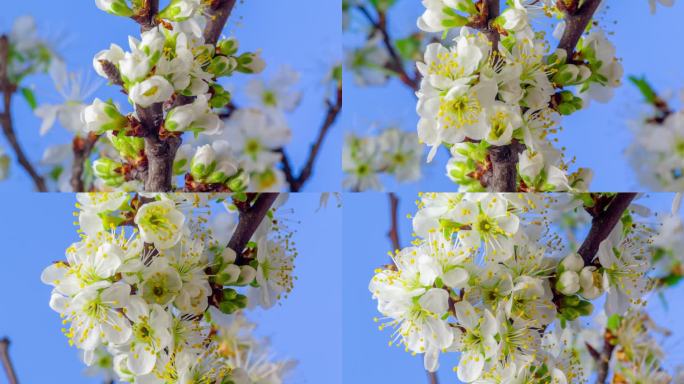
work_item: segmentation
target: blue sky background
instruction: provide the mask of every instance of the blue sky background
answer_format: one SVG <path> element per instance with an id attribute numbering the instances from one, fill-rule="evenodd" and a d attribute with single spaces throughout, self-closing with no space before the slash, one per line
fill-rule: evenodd
<path id="1" fill-rule="evenodd" d="M 377 193 L 360 194 L 346 194 L 344 204 L 344 245 L 343 282 L 344 286 L 343 303 L 344 336 L 343 347 L 345 383 L 427 383 L 422 355 L 412 356 L 400 347 L 388 347 L 392 329 L 380 330 L 372 318 L 381 316 L 377 310 L 377 302 L 372 299 L 368 286 L 375 269 L 389 263 L 388 251 L 392 248 L 387 235 L 390 225 L 389 200 L 387 194 Z M 684 363 L 684 324 L 677 320 L 684 316 L 684 308 L 676 304 L 684 292 L 684 285 L 667 291 L 666 296 L 671 306 L 667 312 L 656 297 L 651 299 L 650 312 L 658 323 L 673 331 L 674 335 L 663 346 L 670 357 L 670 367 Z M 406 214 L 415 214 L 417 195 L 413 193 L 400 193 L 399 222 L 401 246 L 407 246 L 411 240 L 412 225 Z M 654 194 L 637 201 L 659 212 L 670 212 L 673 194 Z M 460 383 L 451 369 L 458 364 L 457 355 L 445 355 L 440 359 L 441 363 L 439 374 L 442 383 Z"/>
<path id="2" fill-rule="evenodd" d="M 40 274 L 51 262 L 64 259 L 64 250 L 77 239 L 76 228 L 72 225 L 75 197 L 70 194 L 17 194 L 4 197 L 2 210 L 4 219 L 0 221 L 0 239 L 3 245 L 3 266 L 0 270 L 0 308 L 0 336 L 11 337 L 11 355 L 21 383 L 53 382 L 58 383 L 97 383 L 102 381 L 82 376 L 84 366 L 79 359 L 77 349 L 68 346 L 67 340 L 60 331 L 61 322 L 58 314 L 48 307 L 51 287 L 41 283 Z M 288 384 L 323 383 L 340 384 L 342 367 L 341 266 L 341 224 L 342 212 L 333 200 L 325 209 L 319 210 L 319 194 L 293 194 L 282 211 L 290 226 L 298 232 L 295 236 L 300 256 L 296 261 L 297 282 L 289 298 L 271 310 L 250 312 L 249 317 L 258 323 L 258 335 L 271 337 L 274 350 L 279 357 L 296 359 L 300 362 Z M 0 373 L 0 383 L 7 383 L 4 373 Z M 25 207 L 33 207 L 29 213 Z"/>
<path id="3" fill-rule="evenodd" d="M 304 164 L 310 145 L 314 140 L 325 114 L 324 100 L 327 89 L 323 82 L 331 67 L 341 59 L 341 34 L 340 30 L 341 8 L 336 1 L 300 0 L 277 1 L 252 0 L 238 2 L 224 32 L 225 36 L 237 36 L 242 50 L 261 50 L 268 66 L 263 75 L 268 79 L 285 64 L 302 73 L 299 86 L 304 92 L 302 104 L 288 119 L 294 138 L 287 149 L 297 170 Z M 139 27 L 131 20 L 110 15 L 96 8 L 94 0 L 61 1 L 41 0 L 11 1 L 0 16 L 0 34 L 9 31 L 15 18 L 26 14 L 34 16 L 42 36 L 56 42 L 71 71 L 81 71 L 95 81 L 100 79 L 92 68 L 92 57 L 113 42 L 128 50 L 127 35 L 139 36 Z M 16 96 L 13 105 L 15 128 L 28 156 L 35 164 L 41 157 L 46 146 L 70 142 L 69 133 L 57 126 L 45 137 L 39 137 L 40 120 L 35 116 L 20 96 Z M 337 189 L 340 183 L 341 125 L 337 125 L 331 131 L 320 154 L 313 176 L 305 187 L 306 191 L 326 191 Z M 61 100 L 47 74 L 28 78 L 28 84 L 34 85 L 39 103 L 59 103 Z M 27 175 L 18 167 L 13 167 L 10 179 L 0 183 L 0 190 L 31 191 L 33 187 Z M 234 84 L 237 91 L 234 100 L 238 105 L 247 106 L 248 102 L 241 90 L 251 76 L 239 75 L 229 81 L 223 80 L 223 84 Z M 116 87 L 110 87 L 104 83 L 92 97 L 121 99 Z M 9 151 L 3 136 L 0 145 Z M 161 0 L 163 6 L 168 0 Z"/>
<path id="4" fill-rule="evenodd" d="M 602 26 L 610 33 L 609 39 L 616 45 L 618 57 L 624 58 L 625 76 L 646 74 L 658 91 L 678 91 L 684 84 L 681 63 L 684 56 L 681 50 L 673 48 L 673 39 L 684 34 L 684 25 L 681 21 L 681 16 L 684 12 L 684 3 L 678 0 L 672 9 L 660 7 L 654 16 L 649 13 L 647 0 L 610 1 L 598 18 Z M 558 137 L 561 144 L 567 147 L 567 158 L 577 157 L 576 166 L 592 168 L 596 173 L 591 188 L 596 191 L 635 190 L 647 190 L 640 186 L 623 153 L 631 141 L 631 135 L 625 122 L 640 116 L 642 98 L 631 84 L 625 84 L 617 90 L 615 96 L 609 104 L 592 103 L 590 107 L 564 119 L 563 124 L 564 130 Z M 418 118 L 415 111 L 416 100 L 410 89 L 395 79 L 385 87 L 357 87 L 351 74 L 347 73 L 344 84 L 345 94 L 345 110 L 343 121 L 345 129 L 366 135 L 374 122 L 381 128 L 391 125 L 397 125 L 406 130 L 415 131 Z M 420 190 L 441 191 L 454 190 L 454 185 L 445 175 L 445 167 L 448 157 L 446 151 L 441 151 L 432 163 L 424 168 L 424 178 L 417 183 L 397 185 L 393 180 L 386 180 L 385 184 L 388 191 L 397 190 L 412 192 Z M 417 30 L 416 21 L 424 9 L 419 1 L 398 0 L 389 13 L 390 32 L 394 38 L 402 38 Z M 358 46 L 362 16 L 357 12 L 353 12 L 353 28 L 344 38 L 345 48 Z"/>

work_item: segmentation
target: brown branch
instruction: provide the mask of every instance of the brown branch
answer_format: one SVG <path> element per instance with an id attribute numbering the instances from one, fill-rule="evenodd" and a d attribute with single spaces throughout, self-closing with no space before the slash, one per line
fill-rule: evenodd
<path id="1" fill-rule="evenodd" d="M 604 336 L 604 345 L 602 350 L 598 358 L 598 364 L 596 384 L 604 384 L 608 377 L 610 361 L 614 350 L 616 346 L 615 343 L 614 337 L 610 330 L 606 329 Z"/>
<path id="2" fill-rule="evenodd" d="M 13 125 L 13 121 L 11 111 L 12 96 L 17 88 L 16 84 L 12 84 L 8 76 L 9 56 L 9 41 L 7 36 L 0 36 L 0 90 L 3 94 L 4 108 L 3 112 L 0 116 L 0 121 L 2 124 L 3 132 L 14 152 L 20 165 L 22 166 L 32 179 L 38 191 L 43 192 L 47 192 L 47 187 L 44 178 L 40 176 L 27 157 L 17 138 Z"/>
<path id="3" fill-rule="evenodd" d="M 374 31 L 380 32 L 383 38 L 383 44 L 385 48 L 390 56 L 391 60 L 387 67 L 391 71 L 396 72 L 402 82 L 414 91 L 418 91 L 420 84 L 417 76 L 411 76 L 405 68 L 403 60 L 398 53 L 393 42 L 387 26 L 387 15 L 383 12 L 376 8 L 375 10 L 378 15 L 377 21 L 365 6 L 361 5 L 357 5 L 357 9 L 361 12 L 371 25 Z"/>
<path id="4" fill-rule="evenodd" d="M 130 17 L 137 22 L 141 27 L 142 31 L 147 31 L 153 28 L 158 24 L 156 18 L 157 14 L 159 11 L 159 0 L 143 0 L 143 4 L 138 13 Z"/>
<path id="5" fill-rule="evenodd" d="M 390 216 L 391 226 L 388 235 L 391 241 L 394 250 L 400 250 L 400 242 L 398 226 L 398 212 L 399 200 L 395 193 L 389 193 L 390 211 Z"/>
<path id="6" fill-rule="evenodd" d="M 491 168 L 484 176 L 489 192 L 517 192 L 517 166 L 519 159 L 519 154 L 521 147 L 515 140 L 513 143 L 502 146 L 491 146 L 488 150 L 489 159 L 491 163 Z M 500 0 L 485 0 L 480 3 L 480 19 L 472 26 L 478 29 L 485 34 L 491 43 L 493 55 L 497 54 L 500 37 L 498 30 L 493 26 L 493 22 L 500 14 Z"/>
<path id="7" fill-rule="evenodd" d="M 566 21 L 566 25 L 564 33 L 557 48 L 566 50 L 569 59 L 572 58 L 575 48 L 581 36 L 584 32 L 601 2 L 601 0 L 585 0 L 581 7 L 575 10 L 576 6 L 565 10 L 566 14 L 565 21 Z M 559 5 L 564 2 L 558 1 Z"/>
<path id="8" fill-rule="evenodd" d="M 208 44 L 215 45 L 216 44 L 235 5 L 236 0 L 212 0 L 210 7 L 206 10 L 205 14 L 207 18 L 207 24 L 204 31 L 204 35 L 205 43 Z"/>
<path id="9" fill-rule="evenodd" d="M 163 103 L 156 103 L 146 109 L 136 105 L 137 114 L 140 119 L 144 133 L 145 147 L 145 153 L 148 162 L 147 175 L 144 188 L 146 192 L 167 192 L 172 190 L 173 166 L 176 153 L 181 144 L 181 138 L 176 135 L 170 135 L 167 137 L 161 137 L 160 133 L 163 117 Z"/>
<path id="10" fill-rule="evenodd" d="M 586 265 L 591 265 L 602 241 L 606 239 L 622 217 L 623 213 L 627 210 L 632 200 L 636 197 L 636 193 L 618 193 L 613 198 L 606 202 L 601 203 L 591 212 L 594 216 L 592 220 L 592 224 L 588 234 L 578 251 L 582 257 Z"/>
<path id="11" fill-rule="evenodd" d="M 322 146 L 324 140 L 330 129 L 335 123 L 342 109 L 343 98 L 341 81 L 337 83 L 336 98 L 335 102 L 327 100 L 328 109 L 322 125 L 321 126 L 317 137 L 315 141 L 311 146 L 307 160 L 299 175 L 295 176 L 290 161 L 284 148 L 278 149 L 282 156 L 281 162 L 287 181 L 290 186 L 290 191 L 294 192 L 298 192 L 308 180 L 311 177 L 316 159 Z"/>
<path id="12" fill-rule="evenodd" d="M 399 203 L 399 199 L 395 193 L 389 193 L 388 196 L 389 200 L 390 216 L 390 228 L 388 232 L 388 236 L 391 242 L 393 248 L 393 252 L 401 249 L 401 245 L 399 235 L 398 211 Z M 425 370 L 428 380 L 428 384 L 439 384 L 438 376 L 436 372 L 432 372 Z"/>
<path id="13" fill-rule="evenodd" d="M 239 261 L 247 244 L 275 201 L 279 194 L 277 193 L 263 193 L 258 195 L 252 205 L 243 210 L 240 210 L 238 223 L 234 233 L 229 242 L 228 247 L 235 251 Z M 249 194 L 253 196 L 254 194 Z"/>
<path id="14" fill-rule="evenodd" d="M 0 340 L 0 358 L 7 376 L 9 384 L 18 384 L 18 380 L 15 372 L 10 358 L 9 351 L 10 340 L 6 337 Z"/>
<path id="15" fill-rule="evenodd" d="M 72 192 L 86 192 L 84 184 L 83 175 L 85 163 L 88 159 L 100 135 L 98 135 L 91 133 L 85 138 L 75 137 L 73 141 L 73 147 L 74 159 L 72 165 L 72 173 L 70 182 L 72 187 Z"/>

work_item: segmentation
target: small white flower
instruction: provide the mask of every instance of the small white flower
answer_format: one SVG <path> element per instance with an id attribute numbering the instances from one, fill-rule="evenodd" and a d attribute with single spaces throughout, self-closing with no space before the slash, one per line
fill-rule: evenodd
<path id="1" fill-rule="evenodd" d="M 185 216 L 176 208 L 175 203 L 171 200 L 162 200 L 145 204 L 137 211 L 134 221 L 139 228 L 142 239 L 148 243 L 153 243 L 156 248 L 161 249 L 166 249 L 171 247 L 176 244 L 182 235 L 182 231 L 185 221 Z"/>
<path id="2" fill-rule="evenodd" d="M 131 89 L 129 95 L 130 99 L 137 105 L 144 107 L 148 107 L 155 103 L 160 103 L 170 99 L 174 92 L 172 85 L 164 78 L 160 76 L 154 76 L 150 78 L 134 85 Z"/>

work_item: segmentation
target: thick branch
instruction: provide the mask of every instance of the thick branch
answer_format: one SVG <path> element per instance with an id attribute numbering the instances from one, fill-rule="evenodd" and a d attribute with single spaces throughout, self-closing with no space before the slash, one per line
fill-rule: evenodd
<path id="1" fill-rule="evenodd" d="M 160 137 L 160 129 L 163 117 L 163 107 L 161 103 L 157 103 L 147 108 L 136 106 L 136 110 L 144 130 L 145 149 L 145 153 L 148 163 L 148 172 L 144 187 L 146 192 L 167 192 L 172 190 L 173 164 L 177 151 L 181 144 L 180 137 L 173 135 L 166 137 Z"/>
<path id="2" fill-rule="evenodd" d="M 0 90 L 3 94 L 3 100 L 4 108 L 3 112 L 0 116 L 0 121 L 2 125 L 4 135 L 12 148 L 20 165 L 25 169 L 32 179 L 38 191 L 43 192 L 47 192 L 47 187 L 44 179 L 40 176 L 31 163 L 20 145 L 15 133 L 11 111 L 11 106 L 12 96 L 16 89 L 16 85 L 11 83 L 8 76 L 9 54 L 9 41 L 7 36 L 4 35 L 0 37 Z"/>
<path id="3" fill-rule="evenodd" d="M 96 143 L 100 136 L 91 133 L 87 138 L 76 137 L 73 141 L 73 147 L 74 159 L 72 165 L 72 173 L 70 182 L 72 187 L 72 192 L 86 192 L 84 184 L 83 175 L 85 163 L 89 158 Z"/>
<path id="4" fill-rule="evenodd" d="M 315 142 L 311 146 L 307 160 L 299 175 L 295 176 L 289 159 L 284 149 L 280 149 L 282 157 L 281 161 L 286 178 L 290 186 L 291 192 L 298 192 L 312 175 L 315 162 L 327 134 L 336 121 L 342 109 L 343 98 L 342 91 L 342 85 L 338 82 L 336 93 L 336 102 L 327 101 L 328 107 L 326 115 L 322 124 Z"/>
<path id="5" fill-rule="evenodd" d="M 3 366 L 7 376 L 9 384 L 18 384 L 17 376 L 15 372 L 10 358 L 9 351 L 10 340 L 8 338 L 4 338 L 0 340 L 0 358 L 2 361 Z"/>
<path id="6" fill-rule="evenodd" d="M 207 24 L 204 31 L 204 39 L 207 44 L 216 44 L 222 32 L 236 2 L 236 0 L 213 0 L 210 7 L 206 10 Z"/>
<path id="7" fill-rule="evenodd" d="M 387 67 L 392 71 L 396 72 L 402 82 L 414 91 L 418 91 L 420 83 L 418 79 L 414 76 L 409 75 L 404 65 L 404 63 L 397 51 L 388 30 L 387 21 L 387 15 L 376 8 L 378 19 L 376 20 L 365 6 L 361 5 L 356 6 L 359 10 L 369 22 L 375 31 L 380 32 L 383 38 L 383 44 L 389 55 L 391 60 Z"/>
<path id="8" fill-rule="evenodd" d="M 622 217 L 623 213 L 627 210 L 632 201 L 636 197 L 636 193 L 618 193 L 608 202 L 602 205 L 597 209 L 593 219 L 591 228 L 585 240 L 579 249 L 578 252 L 582 257 L 586 265 L 591 264 L 597 253 L 601 242 L 606 239 Z"/>
<path id="9" fill-rule="evenodd" d="M 232 237 L 229 242 L 228 247 L 235 251 L 239 259 L 247 244 L 273 204 L 278 196 L 278 193 L 263 193 L 258 196 L 252 205 L 243 211 L 242 209 L 239 214 L 239 221 Z"/>
<path id="10" fill-rule="evenodd" d="M 557 48 L 566 50 L 570 59 L 581 36 L 584 32 L 601 2 L 601 0 L 585 0 L 581 7 L 573 12 L 573 10 L 571 9 L 566 10 L 566 18 L 565 16 L 566 25 L 564 33 Z"/>

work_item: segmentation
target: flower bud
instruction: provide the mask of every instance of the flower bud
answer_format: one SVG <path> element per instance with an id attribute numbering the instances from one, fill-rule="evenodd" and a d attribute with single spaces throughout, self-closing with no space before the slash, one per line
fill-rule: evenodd
<path id="1" fill-rule="evenodd" d="M 180 175 L 185 174 L 189 170 L 189 166 L 191 158 L 194 152 L 192 146 L 188 144 L 185 144 L 180 146 L 176 154 L 173 167 L 174 175 Z"/>
<path id="2" fill-rule="evenodd" d="M 238 292 L 233 289 L 227 288 L 223 290 L 223 296 L 221 301 L 219 304 L 219 308 L 223 313 L 227 314 L 231 314 L 237 311 L 246 307 L 247 303 L 247 297 L 238 293 Z"/>
<path id="3" fill-rule="evenodd" d="M 93 66 L 95 70 L 101 77 L 108 78 L 108 76 L 103 67 L 102 61 L 106 61 L 111 63 L 112 65 L 116 65 L 124 58 L 125 54 L 122 48 L 115 44 L 111 44 L 109 49 L 98 52 L 95 56 L 93 60 Z"/>
<path id="4" fill-rule="evenodd" d="M 108 138 L 113 146 L 123 158 L 135 160 L 144 156 L 144 139 L 139 137 L 127 136 L 124 131 L 120 131 L 116 134 L 110 131 L 108 134 Z"/>
<path id="5" fill-rule="evenodd" d="M 581 290 L 580 294 L 585 298 L 591 300 L 598 298 L 603 292 L 603 278 L 602 274 L 598 271 L 596 267 L 588 266 L 584 267 L 580 273 L 580 282 Z"/>
<path id="6" fill-rule="evenodd" d="M 250 182 L 250 177 L 248 173 L 242 170 L 234 176 L 229 179 L 226 183 L 229 189 L 233 192 L 241 192 L 245 191 L 248 187 Z"/>
<path id="7" fill-rule="evenodd" d="M 232 97 L 230 92 L 226 91 L 223 87 L 218 84 L 214 84 L 212 87 L 212 96 L 208 104 L 213 108 L 223 108 L 231 101 Z"/>
<path id="8" fill-rule="evenodd" d="M 212 60 L 207 68 L 208 72 L 213 74 L 217 77 L 228 76 L 238 68 L 238 63 L 236 59 L 232 57 L 222 56 L 215 56 Z"/>
<path id="9" fill-rule="evenodd" d="M 579 291 L 580 289 L 579 277 L 578 273 L 570 270 L 561 273 L 561 274 L 556 284 L 556 289 L 560 292 L 565 295 L 573 295 Z"/>
<path id="10" fill-rule="evenodd" d="M 236 251 L 231 248 L 227 247 L 222 250 L 222 252 L 220 256 L 224 264 L 233 264 L 237 258 L 237 256 Z"/>
<path id="11" fill-rule="evenodd" d="M 570 64 L 567 64 L 560 66 L 557 73 L 554 75 L 552 80 L 557 84 L 562 86 L 567 85 L 574 84 L 580 73 L 580 69 L 576 65 Z"/>
<path id="12" fill-rule="evenodd" d="M 154 76 L 137 84 L 136 84 L 131 88 L 129 96 L 134 103 L 142 107 L 148 107 L 155 103 L 160 103 L 170 99 L 174 92 L 172 85 L 163 76 Z"/>
<path id="13" fill-rule="evenodd" d="M 114 160 L 104 157 L 98 159 L 93 162 L 93 171 L 96 176 L 104 181 L 106 185 L 113 187 L 117 187 L 121 185 L 125 180 L 123 176 L 120 172 L 122 165 Z"/>
<path id="14" fill-rule="evenodd" d="M 165 19 L 178 22 L 184 21 L 192 17 L 200 7 L 200 0 L 172 0 L 167 7 L 162 10 L 159 14 L 159 17 Z"/>
<path id="15" fill-rule="evenodd" d="M 260 51 L 255 53 L 244 53 L 237 58 L 238 67 L 237 65 L 237 71 L 250 74 L 259 73 L 263 71 L 266 65 L 260 55 Z"/>
<path id="16" fill-rule="evenodd" d="M 239 285 L 247 285 L 249 284 L 255 279 L 256 275 L 256 269 L 251 266 L 247 265 L 245 265 L 240 267 L 241 271 L 240 273 L 240 277 L 237 283 Z"/>
<path id="17" fill-rule="evenodd" d="M 138 49 L 145 53 L 149 57 L 151 61 L 151 65 L 154 66 L 158 61 L 161 56 L 162 51 L 166 42 L 166 38 L 162 32 L 157 28 L 153 28 L 149 30 L 142 33 L 141 37 L 141 41 L 138 45 Z"/>
<path id="18" fill-rule="evenodd" d="M 239 44 L 237 38 L 230 38 L 224 39 L 218 42 L 217 47 L 221 54 L 227 56 L 234 56 L 237 52 L 239 48 Z"/>
<path id="19" fill-rule="evenodd" d="M 188 128 L 197 117 L 194 106 L 191 104 L 188 104 L 175 107 L 168 112 L 166 119 L 164 123 L 164 128 L 169 131 L 174 132 L 179 132 L 186 131 Z"/>
<path id="20" fill-rule="evenodd" d="M 123 58 L 119 60 L 119 65 L 120 75 L 126 84 L 138 82 L 146 78 L 152 67 L 150 58 L 140 51 L 136 51 L 132 52 L 126 52 Z"/>
<path id="21" fill-rule="evenodd" d="M 210 144 L 207 144 L 198 148 L 191 162 L 191 175 L 197 180 L 202 180 L 212 173 L 216 166 L 216 153 Z"/>
<path id="22" fill-rule="evenodd" d="M 119 16 L 127 17 L 131 17 L 134 13 L 132 9 L 127 4 L 126 0 L 96 0 L 96 6 L 100 9 L 111 14 Z"/>
<path id="23" fill-rule="evenodd" d="M 226 159 L 218 162 L 215 169 L 209 176 L 206 180 L 207 183 L 214 184 L 223 184 L 229 177 L 234 175 L 238 171 L 237 164 L 231 159 Z"/>
<path id="24" fill-rule="evenodd" d="M 567 270 L 579 273 L 584 266 L 584 261 L 581 256 L 577 253 L 573 252 L 567 256 L 561 261 L 561 265 L 564 271 Z"/>
<path id="25" fill-rule="evenodd" d="M 216 276 L 216 282 L 221 285 L 230 285 L 236 283 L 240 277 L 241 271 L 240 267 L 234 264 L 229 264 L 224 266 L 224 267 Z"/>
<path id="26" fill-rule="evenodd" d="M 128 121 L 126 117 L 122 115 L 112 101 L 104 102 L 97 98 L 96 98 L 91 105 L 84 108 L 81 114 L 81 119 L 85 124 L 85 131 L 101 134 L 107 131 L 111 131 L 120 130 L 124 128 L 128 125 Z"/>

